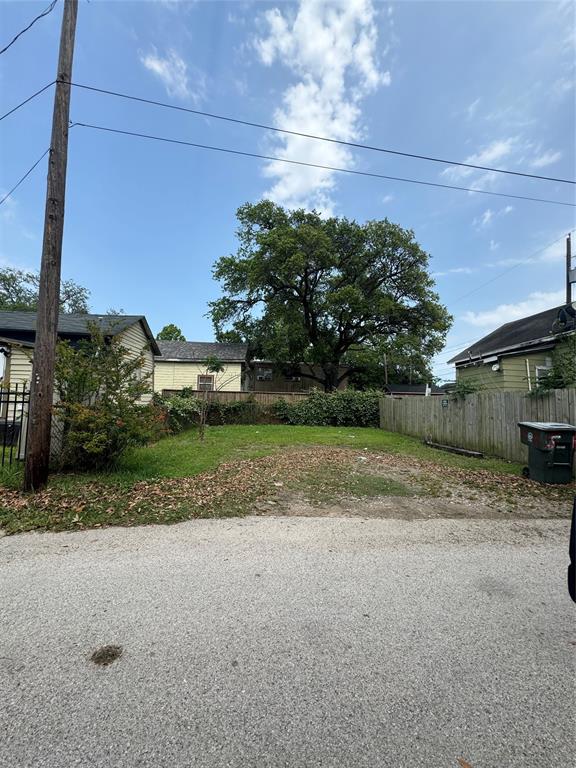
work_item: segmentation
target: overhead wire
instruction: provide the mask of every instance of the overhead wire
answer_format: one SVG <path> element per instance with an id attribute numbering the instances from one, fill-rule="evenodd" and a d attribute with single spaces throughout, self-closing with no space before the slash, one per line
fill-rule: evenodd
<path id="1" fill-rule="evenodd" d="M 576 208 L 576 203 L 497 192 L 486 190 L 438 183 L 370 172 L 319 164 L 222 147 L 181 140 L 133 131 L 119 129 L 75 121 L 74 125 L 81 127 L 115 134 L 152 140 L 176 145 L 185 146 L 223 153 L 306 167 L 314 168 L 353 175 L 401 182 L 425 186 L 470 192 L 493 196 L 572 207 Z"/>
<path id="2" fill-rule="evenodd" d="M 53 0 L 47 8 L 30 22 L 27 27 L 26 27 L 16 34 L 10 42 L 0 50 L 0 55 L 4 54 L 22 35 L 26 32 L 38 21 L 49 14 L 54 8 L 56 4 L 57 0 Z"/>
<path id="3" fill-rule="evenodd" d="M 383 153 L 447 165 L 467 168 L 477 170 L 567 184 L 576 185 L 576 180 L 552 177 L 520 171 L 499 168 L 466 162 L 447 159 L 354 142 L 279 127 L 229 116 L 181 106 L 111 90 L 65 80 L 58 80 L 73 87 L 128 100 L 195 115 L 252 127 L 264 130 L 316 140 L 353 148 Z"/>
<path id="4" fill-rule="evenodd" d="M 50 147 L 44 151 L 44 152 L 20 179 L 10 190 L 9 192 L 5 194 L 0 201 L 1 206 L 12 194 L 35 169 L 46 155 L 50 152 Z"/>
<path id="5" fill-rule="evenodd" d="M 55 84 L 56 81 L 54 80 L 43 87 L 14 107 L 7 112 L 0 116 L 0 122 L 15 112 L 23 106 L 31 101 L 39 95 Z"/>

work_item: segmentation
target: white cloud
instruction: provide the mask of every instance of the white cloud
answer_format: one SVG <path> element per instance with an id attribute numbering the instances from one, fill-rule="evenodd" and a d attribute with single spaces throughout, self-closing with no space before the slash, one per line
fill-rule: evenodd
<path id="1" fill-rule="evenodd" d="M 562 157 L 562 153 L 558 151 L 547 150 L 532 160 L 531 165 L 534 168 L 543 168 L 547 166 L 551 165 L 557 162 Z"/>
<path id="2" fill-rule="evenodd" d="M 536 252 L 531 256 L 524 258 L 506 258 L 487 265 L 491 267 L 510 266 L 514 266 L 524 264 L 546 264 L 564 261 L 566 249 L 565 238 L 565 233 L 560 233 L 555 241 Z"/>
<path id="3" fill-rule="evenodd" d="M 165 57 L 159 55 L 157 50 L 154 46 L 153 52 L 146 55 L 140 54 L 140 60 L 144 67 L 155 75 L 163 84 L 169 96 L 185 101 L 191 101 L 196 104 L 200 103 L 204 97 L 206 84 L 204 76 L 198 72 L 194 73 L 195 90 L 191 88 L 189 78 L 189 69 L 187 64 L 181 56 L 173 49 L 169 49 Z"/>
<path id="4" fill-rule="evenodd" d="M 480 217 L 476 217 L 473 221 L 473 225 L 477 228 L 484 228 L 488 227 L 491 223 L 494 217 L 494 211 L 490 209 L 486 209 L 481 215 Z"/>
<path id="5" fill-rule="evenodd" d="M 486 209 L 480 216 L 473 219 L 473 226 L 478 230 L 485 229 L 492 225 L 495 219 L 509 214 L 514 210 L 514 206 L 508 205 L 497 211 L 490 209 Z"/>
<path id="6" fill-rule="evenodd" d="M 523 318 L 561 304 L 565 298 L 563 290 L 548 292 L 533 292 L 525 300 L 512 304 L 501 304 L 491 310 L 476 312 L 469 311 L 464 314 L 462 319 L 469 324 L 486 329 L 498 327 L 507 322 Z"/>
<path id="7" fill-rule="evenodd" d="M 283 92 L 281 106 L 274 112 L 274 123 L 282 127 L 348 141 L 358 141 L 362 136 L 360 103 L 365 96 L 379 87 L 389 85 L 391 81 L 390 73 L 382 69 L 379 62 L 376 14 L 371 0 L 340 0 L 330 3 L 320 3 L 315 0 L 301 0 L 296 11 L 275 8 L 265 12 L 261 18 L 267 31 L 253 43 L 261 60 L 267 67 L 277 63 L 286 67 L 298 80 Z M 333 209 L 334 171 L 294 166 L 271 161 L 265 166 L 264 175 L 274 182 L 265 195 L 288 207 L 314 207 L 326 213 Z M 353 167 L 353 156 L 346 147 L 293 136 L 285 136 L 272 142 L 272 150 L 283 157 L 323 165 Z"/>
<path id="8" fill-rule="evenodd" d="M 382 198 L 382 202 L 385 204 L 386 204 L 393 201 L 394 200 L 394 196 L 391 194 L 387 194 Z"/>
<path id="9" fill-rule="evenodd" d="M 476 113 L 481 100 L 478 98 L 472 102 L 466 109 L 466 112 L 468 119 L 472 119 L 475 115 Z"/>
<path id="10" fill-rule="evenodd" d="M 491 142 L 476 153 L 469 155 L 463 162 L 470 164 L 484 166 L 490 166 L 494 167 L 510 156 L 516 149 L 518 142 L 518 137 L 510 137 L 503 139 L 499 139 Z M 447 168 L 442 171 L 442 175 L 456 181 L 465 179 L 479 172 L 475 169 L 457 166 Z M 490 173 L 483 176 L 495 176 Z"/>
<path id="11" fill-rule="evenodd" d="M 468 267 L 460 267 L 456 268 L 452 268 L 444 271 L 433 272 L 431 276 L 435 278 L 449 275 L 454 274 L 467 274 L 465 275 L 473 274 L 476 270 L 472 268 Z"/>
<path id="12" fill-rule="evenodd" d="M 489 245 L 490 251 L 494 251 L 498 249 L 500 245 L 499 243 L 492 239 L 491 238 Z"/>

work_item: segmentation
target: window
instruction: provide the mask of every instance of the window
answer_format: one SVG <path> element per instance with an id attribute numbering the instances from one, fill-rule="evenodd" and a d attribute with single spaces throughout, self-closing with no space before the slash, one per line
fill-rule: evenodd
<path id="1" fill-rule="evenodd" d="M 273 376 L 273 372 L 271 368 L 256 368 L 256 377 L 258 381 L 272 381 Z"/>
<path id="2" fill-rule="evenodd" d="M 287 375 L 284 377 L 286 382 L 300 382 L 301 380 L 301 376 L 295 375 Z"/>
<path id="3" fill-rule="evenodd" d="M 197 391 L 214 391 L 214 375 L 197 375 Z"/>
<path id="4" fill-rule="evenodd" d="M 536 382 L 540 382 L 541 380 L 545 379 L 547 375 L 550 371 L 552 366 L 550 365 L 546 365 L 544 366 L 535 366 L 536 378 Z"/>

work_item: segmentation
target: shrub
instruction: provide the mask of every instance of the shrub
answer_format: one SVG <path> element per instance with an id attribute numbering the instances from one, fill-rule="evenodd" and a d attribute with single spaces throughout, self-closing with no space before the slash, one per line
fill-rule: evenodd
<path id="1" fill-rule="evenodd" d="M 282 400 L 278 401 L 274 407 L 275 413 L 281 420 L 291 424 L 317 426 L 329 425 L 338 426 L 379 427 L 379 398 L 381 393 L 377 391 L 366 391 L 344 390 L 331 393 L 312 392 L 308 398 L 292 403 Z"/>
<path id="2" fill-rule="evenodd" d="M 144 356 L 132 357 L 118 339 L 106 339 L 95 325 L 89 339 L 81 341 L 74 347 L 68 342 L 59 342 L 55 370 L 55 384 L 59 400 L 55 406 L 55 435 L 58 439 L 57 462 L 62 469 L 70 467 L 86 469 L 101 468 L 113 463 L 126 448 L 152 441 L 165 431 L 163 412 L 154 407 L 140 404 L 142 396 L 150 392 L 150 376 L 143 373 Z"/>

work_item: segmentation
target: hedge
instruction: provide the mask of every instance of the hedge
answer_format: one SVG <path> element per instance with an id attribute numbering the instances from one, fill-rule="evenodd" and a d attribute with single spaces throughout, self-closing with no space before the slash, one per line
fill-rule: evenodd
<path id="1" fill-rule="evenodd" d="M 283 423 L 297 425 L 322 426 L 379 427 L 379 391 L 357 391 L 349 389 L 332 393 L 313 392 L 306 398 L 293 403 L 280 399 L 271 405 L 265 406 L 252 399 L 230 402 L 210 401 L 208 411 L 207 423 L 211 425 Z M 199 401 L 197 397 L 184 390 L 180 393 L 165 397 L 155 396 L 155 402 L 165 411 L 168 427 L 174 433 L 198 423 Z"/>

